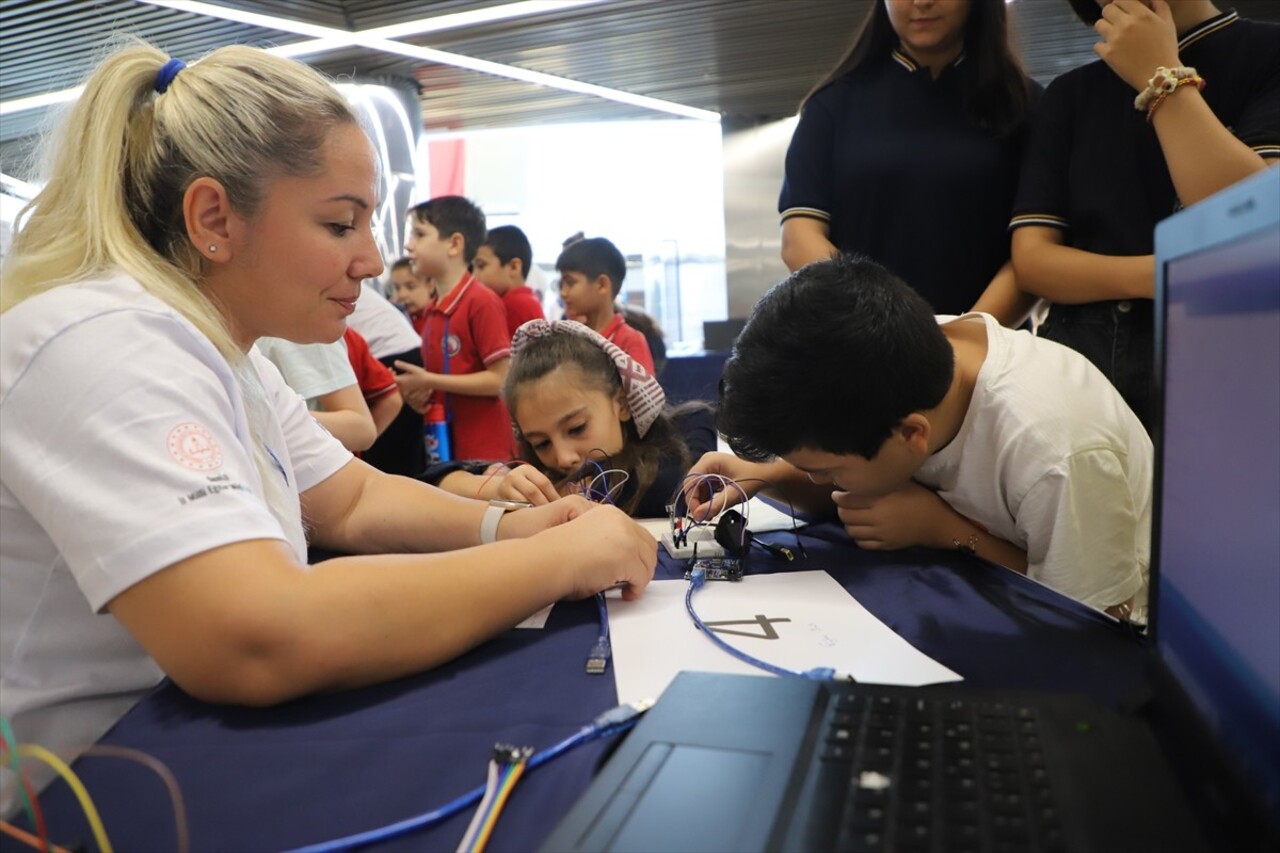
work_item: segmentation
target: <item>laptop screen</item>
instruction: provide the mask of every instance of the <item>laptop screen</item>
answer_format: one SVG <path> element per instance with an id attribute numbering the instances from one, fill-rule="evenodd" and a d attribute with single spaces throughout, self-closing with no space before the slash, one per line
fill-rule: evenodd
<path id="1" fill-rule="evenodd" d="M 1215 735 L 1228 760 L 1273 813 L 1280 804 L 1280 226 L 1273 205 L 1241 205 L 1237 196 L 1235 210 L 1247 214 L 1248 224 L 1217 215 L 1227 202 L 1209 198 L 1203 216 L 1193 207 L 1178 216 L 1199 221 L 1165 252 L 1156 249 L 1162 273 L 1163 395 L 1156 602 L 1156 640 L 1163 660 Z M 1264 192 L 1277 193 L 1280 175 L 1272 174 L 1260 186 Z"/>

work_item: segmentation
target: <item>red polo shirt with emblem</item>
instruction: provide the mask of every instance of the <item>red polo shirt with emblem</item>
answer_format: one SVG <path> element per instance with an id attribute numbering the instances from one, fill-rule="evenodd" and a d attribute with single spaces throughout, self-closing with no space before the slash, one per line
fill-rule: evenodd
<path id="1" fill-rule="evenodd" d="M 646 340 L 642 333 L 627 324 L 622 316 L 615 313 L 612 320 L 600 331 L 601 335 L 615 344 L 644 367 L 650 376 L 654 376 L 654 366 L 652 356 Z"/>
<path id="2" fill-rule="evenodd" d="M 424 309 L 423 365 L 428 372 L 453 375 L 475 373 L 510 355 L 510 336 L 502 300 L 467 272 L 450 292 Z M 514 455 L 510 417 L 500 397 L 474 396 L 450 393 L 444 396 L 450 422 L 453 456 L 457 459 L 507 460 Z"/>
<path id="3" fill-rule="evenodd" d="M 509 332 L 513 335 L 517 329 L 527 321 L 535 319 L 544 319 L 543 309 L 534 292 L 528 287 L 522 285 L 508 290 L 501 298 L 507 313 L 507 320 Z"/>

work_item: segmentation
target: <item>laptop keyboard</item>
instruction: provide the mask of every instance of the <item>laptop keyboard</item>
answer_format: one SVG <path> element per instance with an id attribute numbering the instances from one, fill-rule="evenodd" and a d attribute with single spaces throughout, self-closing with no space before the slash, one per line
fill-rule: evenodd
<path id="1" fill-rule="evenodd" d="M 838 849 L 845 851 L 934 851 L 938 853 L 1056 851 L 1064 850 L 1060 820 L 1053 801 L 1035 710 L 1021 705 L 846 694 L 837 694 L 830 711 L 821 754 L 829 778 L 848 780 L 842 791 L 837 787 L 839 822 Z"/>

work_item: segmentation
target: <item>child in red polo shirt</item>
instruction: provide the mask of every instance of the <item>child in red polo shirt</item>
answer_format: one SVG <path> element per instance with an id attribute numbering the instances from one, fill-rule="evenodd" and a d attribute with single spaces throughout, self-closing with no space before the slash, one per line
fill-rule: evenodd
<path id="1" fill-rule="evenodd" d="M 414 272 L 412 259 L 404 256 L 393 263 L 390 275 L 394 290 L 393 301 L 404 309 L 415 331 L 421 336 L 425 328 L 426 318 L 425 309 L 434 297 L 432 288 L 423 277 Z"/>
<path id="2" fill-rule="evenodd" d="M 560 295 L 568 318 L 579 321 L 619 347 L 643 366 L 651 375 L 655 375 L 652 356 L 644 335 L 626 324 L 622 316 L 615 312 L 614 303 L 619 294 L 626 271 L 625 258 L 613 243 L 605 238 L 580 238 L 567 243 L 555 264 L 560 276 Z"/>
<path id="3" fill-rule="evenodd" d="M 508 330 L 513 335 L 518 328 L 531 319 L 545 319 L 541 304 L 533 292 L 526 284 L 526 277 L 531 264 L 531 246 L 524 232 L 516 226 L 506 225 L 490 229 L 483 244 L 478 248 L 473 265 L 473 275 L 481 282 L 500 296 L 507 313 Z"/>
<path id="4" fill-rule="evenodd" d="M 412 233 L 406 248 L 413 261 L 413 272 L 436 282 L 436 298 L 424 310 L 423 367 L 396 360 L 397 382 L 404 398 L 416 411 L 425 412 L 434 395 L 443 394 L 455 458 L 505 459 L 512 456 L 514 448 L 509 416 L 499 396 L 509 362 L 511 337 L 501 299 L 472 276 L 468 269 L 485 237 L 485 215 L 473 202 L 460 196 L 440 196 L 411 208 Z"/>
<path id="5" fill-rule="evenodd" d="M 343 339 L 346 345 L 347 356 L 355 375 L 359 388 L 372 416 L 377 434 L 380 438 L 404 405 L 393 372 L 372 356 L 366 339 L 349 326 L 344 332 Z"/>

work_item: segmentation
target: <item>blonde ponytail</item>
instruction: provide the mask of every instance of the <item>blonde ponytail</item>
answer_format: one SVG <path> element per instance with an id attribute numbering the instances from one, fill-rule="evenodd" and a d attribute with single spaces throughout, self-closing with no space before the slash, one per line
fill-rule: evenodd
<path id="1" fill-rule="evenodd" d="M 222 47 L 180 71 L 162 94 L 156 91 L 157 76 L 169 58 L 150 45 L 136 41 L 104 58 L 87 80 L 83 93 L 44 145 L 48 153 L 44 187 L 22 211 L 0 275 L 0 313 L 43 291 L 121 270 L 186 318 L 215 345 L 237 373 L 256 435 L 267 412 L 247 360 L 235 343 L 225 321 L 202 287 L 202 258 L 188 238 L 182 207 L 185 190 L 200 176 L 221 182 L 236 213 L 250 218 L 260 206 L 264 189 L 274 176 L 316 174 L 323 166 L 323 145 L 337 126 L 357 123 L 354 111 L 327 80 L 305 65 L 244 46 Z M 258 465 L 270 505 L 279 517 L 283 501 L 269 462 L 258 439 Z"/>

